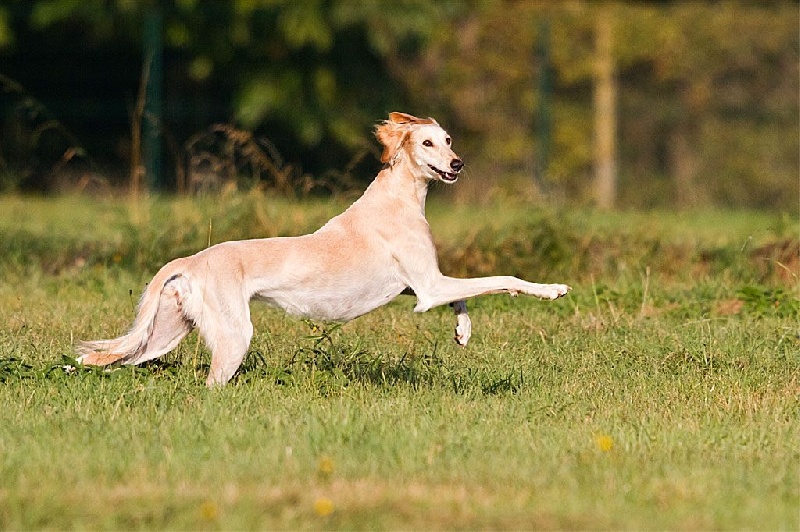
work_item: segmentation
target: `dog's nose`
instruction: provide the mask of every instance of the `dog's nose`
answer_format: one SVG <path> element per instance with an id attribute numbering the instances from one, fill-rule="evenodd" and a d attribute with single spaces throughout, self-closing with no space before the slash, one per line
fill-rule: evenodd
<path id="1" fill-rule="evenodd" d="M 455 172 L 458 172 L 463 168 L 464 164 L 460 159 L 456 158 L 451 161 L 450 165 L 451 169 Z"/>

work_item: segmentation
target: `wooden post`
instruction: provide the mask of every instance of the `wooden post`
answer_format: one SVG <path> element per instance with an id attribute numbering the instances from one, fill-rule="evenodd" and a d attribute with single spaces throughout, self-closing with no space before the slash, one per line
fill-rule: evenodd
<path id="1" fill-rule="evenodd" d="M 535 154 L 534 175 L 534 181 L 542 192 L 546 189 L 549 166 L 552 137 L 552 116 L 551 112 L 552 102 L 552 67 L 550 53 L 551 40 L 550 33 L 550 21 L 546 18 L 542 18 L 539 23 L 539 28 L 535 50 L 536 64 L 538 72 L 538 97 L 536 111 L 534 132 L 537 140 L 537 149 Z"/>
<path id="2" fill-rule="evenodd" d="M 603 209 L 610 209 L 615 206 L 617 193 L 616 134 L 616 85 L 613 52 L 613 21 L 610 6 L 604 5 L 599 9 L 595 27 L 594 112 L 595 137 L 594 170 L 594 198 L 597 206 Z"/>

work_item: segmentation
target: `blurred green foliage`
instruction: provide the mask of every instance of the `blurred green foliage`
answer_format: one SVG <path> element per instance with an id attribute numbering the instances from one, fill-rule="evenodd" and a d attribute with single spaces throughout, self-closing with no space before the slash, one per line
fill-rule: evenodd
<path id="1" fill-rule="evenodd" d="M 797 2 L 512 2 L 508 1 L 240 0 L 221 2 L 209 0 L 75 2 L 71 0 L 36 0 L 0 5 L 0 54 L 10 57 L 26 52 L 18 47 L 17 33 L 79 35 L 84 54 L 97 53 L 111 44 L 140 48 L 142 18 L 156 7 L 165 15 L 167 88 L 187 102 L 194 121 L 174 116 L 169 126 L 179 145 L 221 113 L 237 126 L 266 136 L 284 158 L 315 173 L 349 168 L 358 157 L 378 150 L 368 131 L 393 109 L 435 116 L 456 139 L 456 147 L 468 163 L 472 185 L 459 188 L 464 198 L 483 199 L 488 188 L 512 188 L 522 181 L 530 188 L 537 155 L 537 105 L 544 96 L 537 81 L 543 67 L 535 51 L 547 23 L 552 73 L 552 150 L 537 193 L 578 202 L 588 200 L 592 167 L 592 79 L 594 64 L 594 24 L 601 9 L 613 18 L 618 96 L 619 205 L 632 207 L 716 205 L 792 209 L 797 205 L 800 143 Z M 0 146 L 3 166 L 12 158 L 6 147 L 11 132 L 4 126 Z M 357 179 L 370 179 L 374 165 L 355 171 Z M 215 104 L 225 108 L 216 115 L 202 111 Z"/>

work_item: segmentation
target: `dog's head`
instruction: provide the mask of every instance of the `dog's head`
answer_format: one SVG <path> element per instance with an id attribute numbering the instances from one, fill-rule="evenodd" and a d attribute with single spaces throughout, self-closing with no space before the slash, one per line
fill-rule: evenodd
<path id="1" fill-rule="evenodd" d="M 416 175 L 430 179 L 437 179 L 447 183 L 455 183 L 464 164 L 451 148 L 451 138 L 433 118 L 422 119 L 403 113 L 391 112 L 388 119 L 377 126 L 375 134 L 384 147 L 381 160 L 392 167 L 405 157 L 412 166 Z"/>

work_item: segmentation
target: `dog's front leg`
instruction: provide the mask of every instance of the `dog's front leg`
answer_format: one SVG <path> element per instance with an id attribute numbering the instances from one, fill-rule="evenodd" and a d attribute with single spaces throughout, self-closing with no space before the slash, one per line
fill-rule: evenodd
<path id="1" fill-rule="evenodd" d="M 451 303 L 450 306 L 452 307 L 457 319 L 457 324 L 455 330 L 455 340 L 460 346 L 465 347 L 467 344 L 471 336 L 471 321 L 467 312 L 467 308 L 466 301 L 460 300 Z"/>
<path id="2" fill-rule="evenodd" d="M 433 307 L 481 295 L 501 293 L 507 293 L 513 296 L 520 294 L 532 295 L 544 299 L 555 299 L 564 295 L 570 290 L 569 286 L 561 284 L 545 284 L 533 283 L 510 276 L 497 276 L 467 279 L 460 279 L 440 275 L 426 281 L 420 287 L 413 287 L 418 299 L 414 311 L 423 312 Z"/>

